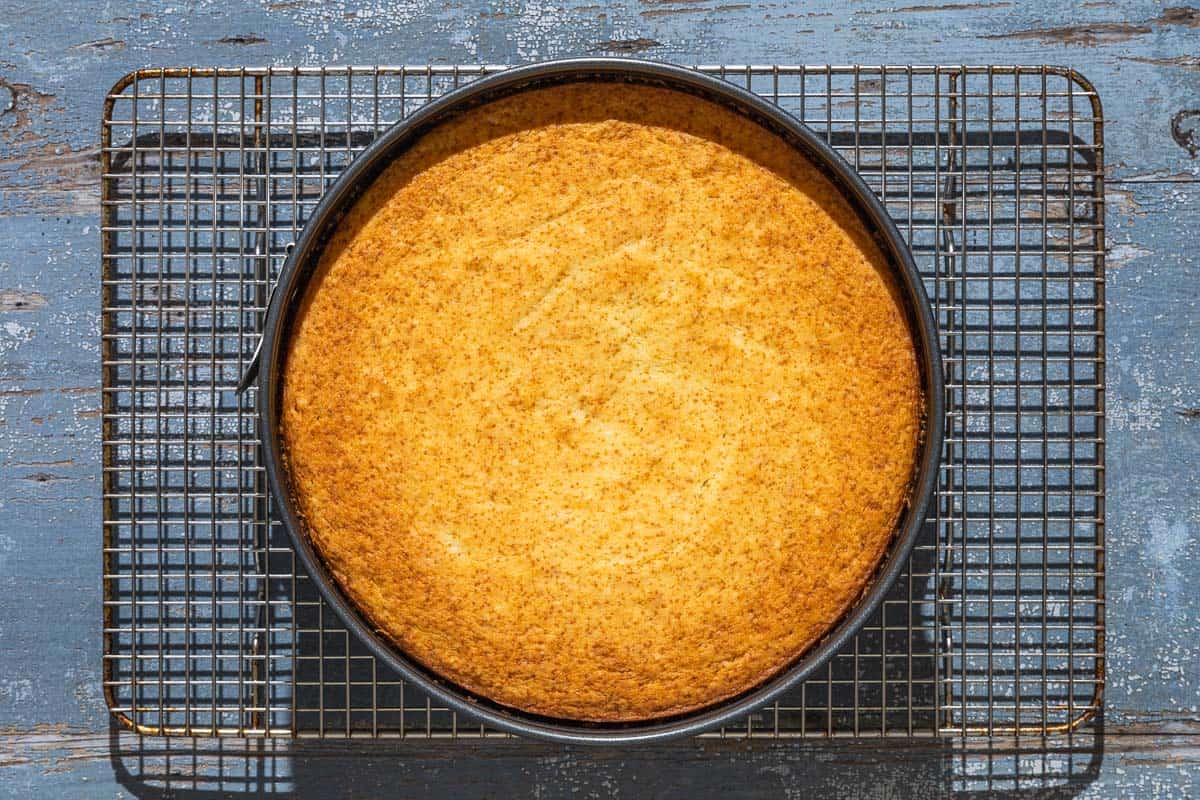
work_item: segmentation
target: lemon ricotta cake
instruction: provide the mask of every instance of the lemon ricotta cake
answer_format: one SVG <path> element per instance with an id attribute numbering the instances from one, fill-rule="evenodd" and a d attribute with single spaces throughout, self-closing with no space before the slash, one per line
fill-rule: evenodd
<path id="1" fill-rule="evenodd" d="M 594 721 L 648 720 L 695 710 L 749 690 L 787 667 L 823 636 L 863 593 L 893 537 L 914 471 L 921 426 L 920 380 L 913 339 L 885 257 L 835 187 L 807 160 L 775 135 L 723 107 L 670 89 L 582 82 L 528 91 L 469 110 L 425 135 L 385 170 L 351 209 L 326 247 L 290 328 L 283 379 L 281 432 L 291 488 L 307 534 L 344 593 L 401 651 L 442 677 L 494 702 L 549 717 Z"/>

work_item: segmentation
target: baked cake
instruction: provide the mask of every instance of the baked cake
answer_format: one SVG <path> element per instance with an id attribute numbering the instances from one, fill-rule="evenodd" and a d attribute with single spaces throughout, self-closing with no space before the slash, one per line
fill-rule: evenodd
<path id="1" fill-rule="evenodd" d="M 282 438 L 295 501 L 312 542 L 345 594 L 397 647 L 438 675 L 499 704 L 550 717 L 595 721 L 644 720 L 687 712 L 745 692 L 784 669 L 821 638 L 862 594 L 893 536 L 913 476 L 921 424 L 920 381 L 913 340 L 884 256 L 831 182 L 784 141 L 725 108 L 669 89 L 581 82 L 523 93 L 470 110 L 426 135 L 385 170 L 343 220 L 324 252 L 291 329 L 282 390 Z"/>

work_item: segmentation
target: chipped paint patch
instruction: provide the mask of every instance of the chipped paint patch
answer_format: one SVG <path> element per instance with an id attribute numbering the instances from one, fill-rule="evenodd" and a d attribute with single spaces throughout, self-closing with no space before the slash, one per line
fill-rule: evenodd
<path id="1" fill-rule="evenodd" d="M 1181 56 L 1165 58 L 1141 57 L 1126 57 L 1121 60 L 1160 66 L 1164 66 L 1177 67 L 1185 69 L 1200 69 L 1200 57 L 1194 56 L 1185 55 Z"/>
<path id="2" fill-rule="evenodd" d="M 252 45 L 265 44 L 268 40 L 260 34 L 249 34 L 229 35 L 216 40 L 216 44 L 245 45 Z"/>
<path id="3" fill-rule="evenodd" d="M 1172 138 L 1178 145 L 1186 150 L 1191 158 L 1196 158 L 1200 153 L 1200 142 L 1197 138 L 1197 134 L 1200 130 L 1200 109 L 1186 109 L 1178 112 L 1172 117 L 1170 125 Z"/>
<path id="4" fill-rule="evenodd" d="M 117 51 L 125 49 L 126 43 L 122 40 L 111 37 L 104 37 L 104 38 L 88 41 L 75 45 L 70 49 L 77 50 L 107 51 L 112 50 Z"/>
<path id="5" fill-rule="evenodd" d="M 738 11 L 750 9 L 752 5 L 744 3 L 739 3 L 709 7 L 689 7 L 653 9 L 640 12 L 639 16 L 646 18 L 652 18 L 675 15 L 729 11 Z"/>
<path id="6" fill-rule="evenodd" d="M 1195 176 L 1189 172 L 1168 172 L 1160 170 L 1154 172 L 1130 175 L 1121 179 L 1123 183 L 1142 183 L 1165 182 L 1191 182 L 1195 180 Z"/>
<path id="7" fill-rule="evenodd" d="M 99 146 L 94 146 L 77 149 L 65 144 L 46 142 L 39 145 L 27 146 L 17 153 L 0 158 L 0 191 L 9 195 L 10 202 L 6 204 L 6 213 L 59 213 L 85 216 L 99 212 Z"/>
<path id="8" fill-rule="evenodd" d="M 1132 191 L 1109 186 L 1105 192 L 1105 200 L 1107 211 L 1126 217 L 1142 217 L 1146 215 L 1142 205 L 1136 198 Z"/>
<path id="9" fill-rule="evenodd" d="M 1109 403 L 1108 425 L 1116 431 L 1146 432 L 1157 430 L 1162 427 L 1165 411 L 1185 405 L 1181 387 L 1164 385 L 1147 368 L 1138 363 L 1127 367 L 1136 391 L 1132 394 L 1115 395 Z M 1123 359 L 1119 359 L 1118 367 L 1126 367 Z"/>
<path id="10" fill-rule="evenodd" d="M 32 130 L 34 117 L 51 109 L 57 101 L 56 95 L 42 91 L 27 83 L 11 82 L 0 76 L 0 87 L 7 93 L 3 100 L 5 107 L 0 113 L 0 138 L 12 145 L 39 139 L 38 135 Z"/>
<path id="11" fill-rule="evenodd" d="M 34 699 L 35 693 L 33 682 L 28 679 L 12 679 L 8 680 L 0 680 L 0 708 L 7 708 L 15 710 L 29 703 Z"/>
<path id="12" fill-rule="evenodd" d="M 865 10 L 857 13 L 864 15 L 874 15 L 900 13 L 939 12 L 956 11 L 985 10 L 1012 7 L 1012 2 L 985 2 L 983 3 L 952 3 L 941 5 L 922 4 L 892 8 Z"/>
<path id="13" fill-rule="evenodd" d="M 662 46 L 661 42 L 650 38 L 638 37 L 640 38 L 611 40 L 600 42 L 591 48 L 593 52 L 605 52 L 630 54 L 642 52 Z"/>
<path id="14" fill-rule="evenodd" d="M 1059 44 L 1089 46 L 1103 45 L 1124 42 L 1152 32 L 1152 28 L 1146 25 L 1111 22 L 1095 22 L 1076 25 L 1028 29 L 1005 33 L 984 35 L 983 39 L 1028 39 L 1035 40 L 1048 44 Z"/>
<path id="15" fill-rule="evenodd" d="M 68 669 L 63 677 L 72 688 L 71 693 L 83 718 L 92 723 L 104 718 L 106 709 L 103 699 L 104 695 L 102 683 L 97 669 L 90 668 Z"/>
<path id="16" fill-rule="evenodd" d="M 1148 551 L 1162 569 L 1177 570 L 1182 552 L 1192 542 L 1189 527 L 1185 521 L 1170 522 L 1160 515 L 1154 515 L 1151 519 L 1148 528 Z"/>
<path id="17" fill-rule="evenodd" d="M 1104 21 L 1054 27 L 1027 29 L 1005 33 L 982 36 L 986 39 L 1033 39 L 1050 44 L 1071 44 L 1085 46 L 1095 46 L 1124 42 L 1153 32 L 1153 26 L 1166 27 L 1176 26 L 1191 27 L 1200 26 L 1200 10 L 1189 7 L 1170 7 L 1161 14 L 1140 24 Z"/>
<path id="18" fill-rule="evenodd" d="M 1180 6 L 1167 8 L 1160 16 L 1149 21 L 1153 23 L 1171 26 L 1200 27 L 1200 10 L 1193 7 Z"/>
<path id="19" fill-rule="evenodd" d="M 0 353 L 7 353 L 17 349 L 20 345 L 30 341 L 34 338 L 35 333 L 33 329 L 14 322 L 8 321 L 0 325 L 0 346 Z"/>
<path id="20" fill-rule="evenodd" d="M 0 312 L 25 311 L 30 311 L 44 308 L 47 304 L 47 299 L 42 293 L 34 291 L 25 291 L 14 289 L 1 289 L 0 294 Z"/>
<path id="21" fill-rule="evenodd" d="M 1153 255 L 1153 251 L 1135 244 L 1123 243 L 1112 245 L 1107 252 L 1106 261 L 1107 266 L 1114 269 L 1122 267 L 1133 261 Z"/>
<path id="22" fill-rule="evenodd" d="M 36 472 L 25 476 L 20 477 L 19 480 L 28 481 L 41 484 L 53 483 L 72 480 L 69 478 L 46 472 Z M 36 417 L 32 419 L 36 422 L 40 420 Z"/>

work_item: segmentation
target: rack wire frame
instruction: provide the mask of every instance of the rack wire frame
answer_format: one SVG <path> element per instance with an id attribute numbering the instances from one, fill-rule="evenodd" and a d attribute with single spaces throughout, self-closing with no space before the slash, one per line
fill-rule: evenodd
<path id="1" fill-rule="evenodd" d="M 1044 66 L 765 66 L 697 66 L 767 97 L 808 124 L 854 165 L 888 208 L 914 253 L 935 309 L 946 379 L 946 438 L 936 498 L 910 564 L 869 625 L 818 675 L 739 724 L 710 734 L 723 737 L 1048 735 L 1073 731 L 1099 711 L 1104 680 L 1104 247 L 1103 118 L 1098 92 L 1074 70 Z M 173 68 L 139 70 L 120 79 L 104 100 L 102 124 L 102 252 L 104 689 L 109 708 L 123 725 L 147 735 L 462 738 L 505 736 L 440 707 L 380 665 L 322 603 L 273 518 L 259 447 L 253 390 L 241 397 L 234 391 L 256 343 L 272 279 L 326 186 L 380 132 L 432 98 L 503 66 L 419 66 L 415 67 Z"/>

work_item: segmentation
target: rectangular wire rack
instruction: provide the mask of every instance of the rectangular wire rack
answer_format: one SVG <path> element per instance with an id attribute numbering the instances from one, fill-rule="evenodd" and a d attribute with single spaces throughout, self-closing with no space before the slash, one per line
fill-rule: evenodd
<path id="1" fill-rule="evenodd" d="M 1102 116 L 1097 92 L 1075 71 L 1052 67 L 706 67 L 702 69 L 760 93 L 807 123 L 854 165 L 885 204 L 912 248 L 936 311 L 946 379 L 946 441 L 935 503 L 909 566 L 875 617 L 825 669 L 776 703 L 713 735 L 754 737 L 999 735 L 1068 732 L 1099 709 L 1104 677 L 1104 354 L 1103 327 L 1104 219 Z M 102 124 L 102 248 L 104 689 L 110 708 L 123 724 L 147 734 L 478 738 L 500 735 L 437 705 L 376 662 L 322 603 L 273 518 L 259 448 L 254 395 L 234 391 L 256 344 L 272 279 L 325 188 L 384 128 L 456 86 L 503 67 L 150 69 L 123 77 L 105 99 Z"/>

